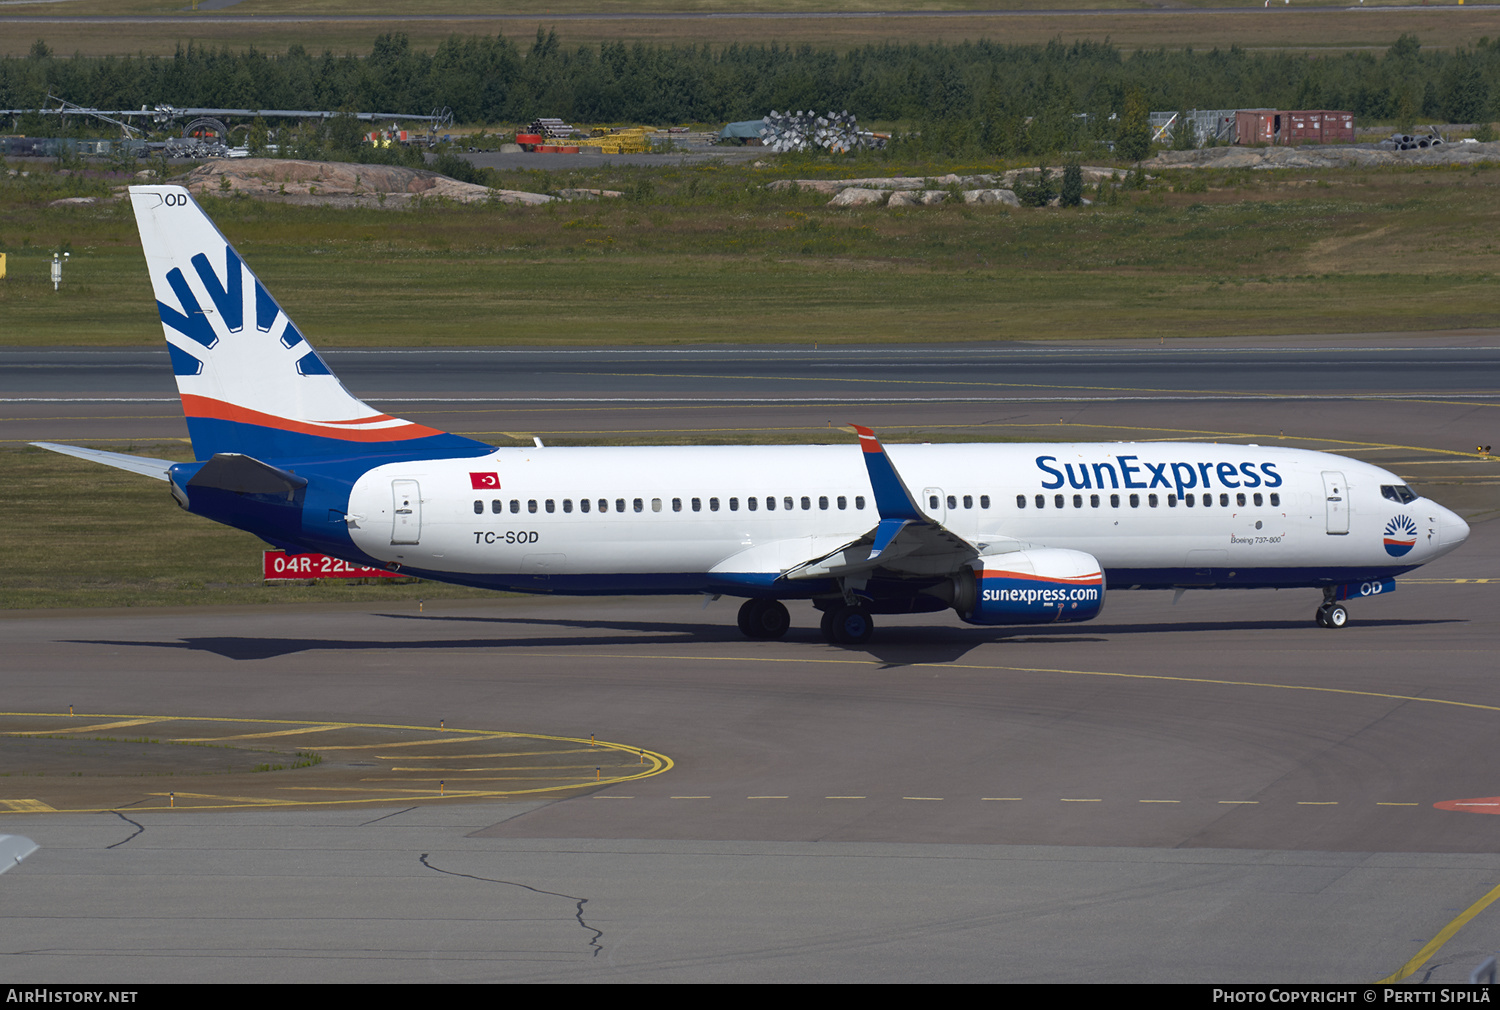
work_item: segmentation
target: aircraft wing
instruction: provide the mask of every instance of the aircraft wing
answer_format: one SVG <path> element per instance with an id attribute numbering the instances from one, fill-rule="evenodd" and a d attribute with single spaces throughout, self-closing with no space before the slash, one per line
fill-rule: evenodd
<path id="1" fill-rule="evenodd" d="M 91 461 L 169 482 L 168 470 L 174 465 L 174 461 L 169 461 L 45 442 L 32 442 L 33 446 Z"/>
<path id="2" fill-rule="evenodd" d="M 862 575 L 879 568 L 901 575 L 924 576 L 950 573 L 981 555 L 980 549 L 926 516 L 896 470 L 872 429 L 852 424 L 859 437 L 880 522 L 860 538 L 786 571 L 784 577 L 791 580 Z"/>

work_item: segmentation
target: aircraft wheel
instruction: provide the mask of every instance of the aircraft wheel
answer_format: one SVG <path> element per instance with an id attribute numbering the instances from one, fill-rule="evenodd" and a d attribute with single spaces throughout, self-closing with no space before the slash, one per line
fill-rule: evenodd
<path id="1" fill-rule="evenodd" d="M 777 639 L 783 637 L 790 625 L 790 616 L 785 606 L 777 600 L 749 599 L 741 606 L 738 617 L 738 625 L 743 634 L 752 639 Z"/>
<path id="2" fill-rule="evenodd" d="M 1347 609 L 1340 604 L 1325 604 L 1318 609 L 1316 616 L 1318 624 L 1323 627 L 1333 629 L 1343 628 L 1348 622 L 1349 617 Z"/>
<path id="3" fill-rule="evenodd" d="M 1315 622 L 1321 627 L 1328 627 L 1327 614 L 1327 606 L 1320 606 L 1315 613 Z"/>
<path id="4" fill-rule="evenodd" d="M 834 619 L 834 611 L 830 610 L 821 611 L 820 625 L 820 629 L 823 636 L 828 642 L 835 642 Z"/>
<path id="5" fill-rule="evenodd" d="M 874 624 L 870 615 L 863 607 L 846 605 L 831 612 L 830 625 L 833 643 L 841 645 L 860 645 L 869 641 L 873 634 Z"/>

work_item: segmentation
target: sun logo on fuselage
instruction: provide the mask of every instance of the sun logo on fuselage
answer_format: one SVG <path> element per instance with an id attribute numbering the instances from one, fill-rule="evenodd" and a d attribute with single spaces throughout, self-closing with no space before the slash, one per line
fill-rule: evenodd
<path id="1" fill-rule="evenodd" d="M 1384 528 L 1384 548 L 1391 557 L 1402 557 L 1411 551 L 1417 540 L 1417 525 L 1410 516 L 1400 515 L 1391 519 Z"/>

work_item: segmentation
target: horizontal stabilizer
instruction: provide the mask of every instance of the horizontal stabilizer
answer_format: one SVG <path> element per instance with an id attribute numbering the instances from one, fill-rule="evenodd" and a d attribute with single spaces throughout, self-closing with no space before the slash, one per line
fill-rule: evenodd
<path id="1" fill-rule="evenodd" d="M 175 464 L 171 461 L 162 460 L 46 442 L 32 442 L 32 446 L 91 461 L 169 482 L 168 470 Z"/>
<path id="2" fill-rule="evenodd" d="M 188 482 L 188 487 L 213 488 L 240 494 L 264 494 L 283 495 L 290 501 L 296 493 L 308 484 L 308 480 L 290 471 L 279 468 L 242 454 L 232 453 L 219 453 L 206 462 Z"/>

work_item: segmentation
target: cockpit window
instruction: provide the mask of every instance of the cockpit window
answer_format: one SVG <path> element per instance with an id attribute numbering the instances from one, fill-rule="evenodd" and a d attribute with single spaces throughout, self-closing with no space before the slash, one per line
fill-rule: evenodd
<path id="1" fill-rule="evenodd" d="M 1382 496 L 1390 500 L 1405 504 L 1416 500 L 1418 496 L 1405 485 L 1381 485 Z"/>

